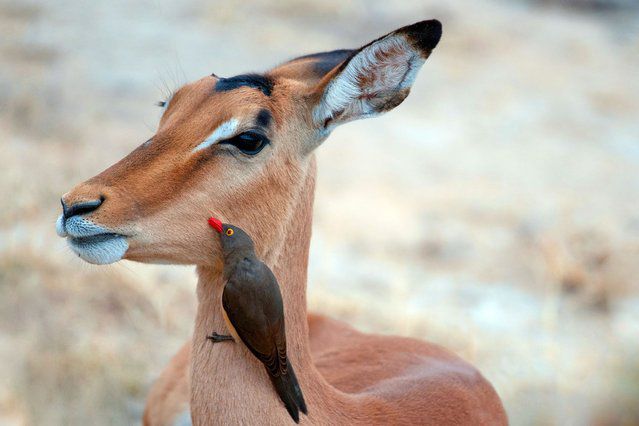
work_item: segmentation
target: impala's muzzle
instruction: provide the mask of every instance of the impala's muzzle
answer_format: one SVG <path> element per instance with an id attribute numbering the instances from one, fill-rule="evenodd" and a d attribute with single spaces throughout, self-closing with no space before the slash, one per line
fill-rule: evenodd
<path id="1" fill-rule="evenodd" d="M 104 202 L 104 196 L 98 199 L 67 204 L 62 200 L 63 213 L 58 218 L 56 222 L 56 231 L 59 236 L 67 239 L 68 246 L 82 259 L 93 264 L 110 264 L 122 259 L 128 247 L 126 236 L 112 231 L 107 228 L 97 224 L 85 217 L 99 208 Z"/>

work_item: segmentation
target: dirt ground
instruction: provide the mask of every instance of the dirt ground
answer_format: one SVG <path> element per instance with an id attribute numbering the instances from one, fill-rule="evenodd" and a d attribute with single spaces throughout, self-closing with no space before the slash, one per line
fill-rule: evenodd
<path id="1" fill-rule="evenodd" d="M 185 82 L 214 72 L 222 76 L 262 70 L 299 54 L 359 46 L 394 28 L 425 18 L 439 18 L 445 26 L 442 42 L 423 68 L 409 98 L 389 115 L 340 127 L 318 151 L 319 173 L 309 283 L 310 308 L 348 321 L 360 329 L 413 336 L 443 344 L 477 366 L 496 387 L 514 425 L 639 424 L 639 10 L 626 1 L 353 1 L 218 2 L 214 1 L 0 1 L 0 382 L 0 424 L 138 424 L 146 391 L 176 349 L 191 333 L 195 307 L 193 268 L 121 263 L 109 266 L 91 266 L 74 257 L 53 229 L 62 193 L 116 161 L 152 135 L 161 111 L 152 105 Z"/>

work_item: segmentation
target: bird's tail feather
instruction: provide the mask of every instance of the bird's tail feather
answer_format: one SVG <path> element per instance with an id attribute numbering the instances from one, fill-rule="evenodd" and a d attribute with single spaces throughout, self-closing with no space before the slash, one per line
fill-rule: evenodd
<path id="1" fill-rule="evenodd" d="M 302 392 L 291 364 L 289 363 L 287 367 L 287 373 L 278 377 L 270 376 L 274 386 L 280 398 L 284 404 L 288 412 L 295 422 L 299 424 L 299 411 L 307 415 L 307 409 Z"/>

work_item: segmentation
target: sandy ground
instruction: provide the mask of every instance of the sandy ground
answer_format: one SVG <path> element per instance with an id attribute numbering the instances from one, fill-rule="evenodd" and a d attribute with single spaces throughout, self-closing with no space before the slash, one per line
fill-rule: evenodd
<path id="1" fill-rule="evenodd" d="M 195 279 L 192 268 L 142 265 L 128 262 L 106 267 L 90 266 L 75 258 L 53 231 L 61 194 L 116 161 L 152 134 L 160 113 L 152 104 L 183 83 L 213 72 L 223 76 L 266 68 L 298 54 L 357 46 L 399 26 L 433 16 L 444 22 L 444 39 L 425 66 L 405 104 L 383 117 L 338 128 L 319 152 L 319 172 L 309 289 L 311 307 L 368 330 L 414 336 L 446 345 L 480 368 L 501 394 L 513 424 L 639 424 L 639 34 L 639 13 L 633 8 L 554 7 L 552 2 L 461 1 L 388 3 L 367 1 L 277 2 L 147 2 L 58 0 L 47 3 L 0 1 L 0 378 L 0 424 L 136 424 L 150 384 L 192 329 Z"/>

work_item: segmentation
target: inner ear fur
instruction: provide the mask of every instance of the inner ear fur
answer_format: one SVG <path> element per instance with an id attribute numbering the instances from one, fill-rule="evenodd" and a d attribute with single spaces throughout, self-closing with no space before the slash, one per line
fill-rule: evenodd
<path id="1" fill-rule="evenodd" d="M 371 117 L 392 109 L 401 103 L 407 96 L 417 73 L 441 38 L 442 30 L 441 22 L 435 20 L 426 20 L 396 30 L 354 51 L 338 65 L 324 75 L 311 94 L 314 103 L 313 120 L 316 126 L 322 130 L 329 131 L 332 126 L 356 119 Z"/>

